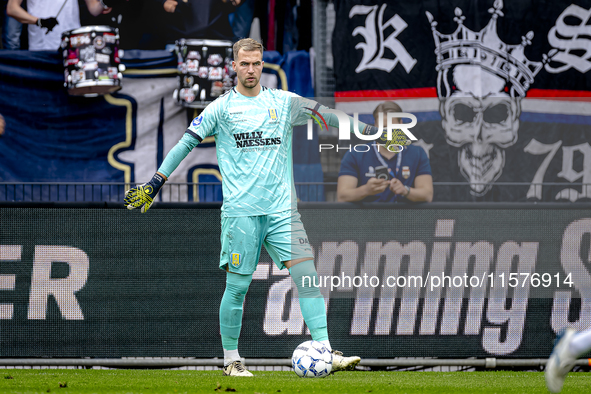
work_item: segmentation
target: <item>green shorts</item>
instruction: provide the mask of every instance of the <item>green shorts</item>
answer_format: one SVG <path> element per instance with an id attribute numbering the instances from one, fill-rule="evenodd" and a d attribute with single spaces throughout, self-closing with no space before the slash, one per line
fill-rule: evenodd
<path id="1" fill-rule="evenodd" d="M 285 268 L 283 262 L 291 260 L 306 258 L 313 259 L 313 255 L 299 212 L 295 210 L 287 210 L 281 212 L 267 215 L 240 217 L 222 217 L 221 226 L 221 250 L 219 267 L 225 271 L 227 266 L 230 272 L 247 275 L 255 273 L 263 245 L 279 269 Z"/>

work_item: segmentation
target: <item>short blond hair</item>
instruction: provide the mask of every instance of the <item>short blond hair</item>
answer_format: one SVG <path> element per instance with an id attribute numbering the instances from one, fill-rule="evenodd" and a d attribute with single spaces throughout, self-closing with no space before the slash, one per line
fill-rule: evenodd
<path id="1" fill-rule="evenodd" d="M 263 55 L 263 48 L 262 44 L 255 40 L 251 38 L 245 38 L 236 42 L 233 46 L 233 52 L 234 60 L 238 59 L 238 53 L 241 48 L 245 51 L 259 51 Z"/>
<path id="2" fill-rule="evenodd" d="M 384 114 L 384 122 L 386 122 L 386 117 L 385 115 L 388 113 L 399 113 L 403 112 L 401 108 L 396 102 L 391 101 L 387 101 L 378 105 L 373 112 L 374 119 L 377 123 L 379 113 L 383 113 Z"/>

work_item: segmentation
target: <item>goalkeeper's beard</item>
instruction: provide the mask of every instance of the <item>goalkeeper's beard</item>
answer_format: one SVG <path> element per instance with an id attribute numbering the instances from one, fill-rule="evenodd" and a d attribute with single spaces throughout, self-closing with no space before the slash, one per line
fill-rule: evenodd
<path id="1" fill-rule="evenodd" d="M 247 75 L 243 78 L 239 78 L 240 83 L 244 88 L 251 89 L 255 88 L 258 84 L 260 79 L 255 76 L 257 75 Z M 251 80 L 248 79 L 251 78 Z"/>

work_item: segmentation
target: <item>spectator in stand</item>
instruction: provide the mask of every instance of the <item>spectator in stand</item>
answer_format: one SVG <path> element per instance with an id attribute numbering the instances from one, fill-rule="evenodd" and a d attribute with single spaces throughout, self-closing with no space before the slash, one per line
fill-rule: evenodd
<path id="1" fill-rule="evenodd" d="M 174 44 L 176 40 L 183 38 L 196 38 L 209 39 L 232 40 L 234 37 L 232 28 L 229 19 L 229 15 L 235 11 L 237 6 L 239 6 L 242 0 L 154 0 L 160 2 L 162 9 L 166 12 L 164 33 L 166 38 L 166 44 Z"/>
<path id="2" fill-rule="evenodd" d="M 0 2 L 0 3 L 3 8 L 3 18 L 4 24 L 2 28 L 2 48 L 9 50 L 16 50 L 21 49 L 21 42 L 22 24 L 18 21 L 7 14 L 7 6 L 8 0 L 4 0 Z"/>
<path id="3" fill-rule="evenodd" d="M 337 200 L 341 202 L 431 202 L 433 198 L 433 190 L 432 175 L 429 160 L 424 150 L 420 147 L 412 145 L 406 147 L 400 152 L 392 151 L 400 149 L 397 145 L 390 146 L 391 150 L 377 143 L 372 143 L 366 152 L 351 151 L 346 153 L 341 163 L 337 186 Z M 385 123 L 387 118 L 386 113 L 398 113 L 402 112 L 399 105 L 392 101 L 379 104 L 374 111 L 375 126 L 378 126 L 378 117 L 381 112 Z M 400 119 L 394 118 L 394 122 L 401 123 Z"/>
<path id="4" fill-rule="evenodd" d="M 28 24 L 29 50 L 37 51 L 40 50 L 56 50 L 61 46 L 61 33 L 80 27 L 79 6 L 77 0 L 50 1 L 48 0 L 27 0 L 27 11 L 22 6 L 23 0 L 9 0 L 7 7 L 7 14 L 23 24 Z M 85 0 L 86 5 L 90 13 L 95 16 L 100 14 L 109 12 L 109 9 L 105 9 L 100 0 Z"/>
<path id="5" fill-rule="evenodd" d="M 312 7 L 311 2 L 304 2 L 297 0 L 274 0 L 270 1 L 258 0 L 242 0 L 241 4 L 234 13 L 232 24 L 235 40 L 250 36 L 253 19 L 258 17 L 260 32 L 253 31 L 254 35 L 260 34 L 263 43 L 267 49 L 277 51 L 283 54 L 289 51 L 300 50 L 308 51 L 311 46 L 311 23 Z"/>
<path id="6" fill-rule="evenodd" d="M 232 23 L 232 28 L 234 36 L 234 41 L 237 41 L 243 38 L 249 38 L 251 29 L 252 22 L 254 18 L 255 8 L 255 0 L 242 0 L 241 4 L 234 12 Z"/>
<path id="7" fill-rule="evenodd" d="M 97 16 L 93 16 L 84 9 L 80 9 L 80 16 L 82 25 L 106 25 L 118 29 L 120 37 L 119 44 L 119 49 L 134 49 L 147 50 L 162 49 L 164 46 L 163 41 L 158 32 L 160 21 L 155 16 L 157 10 L 161 15 L 161 10 L 154 1 L 138 0 L 102 0 L 103 4 L 112 11 L 107 14 Z"/>

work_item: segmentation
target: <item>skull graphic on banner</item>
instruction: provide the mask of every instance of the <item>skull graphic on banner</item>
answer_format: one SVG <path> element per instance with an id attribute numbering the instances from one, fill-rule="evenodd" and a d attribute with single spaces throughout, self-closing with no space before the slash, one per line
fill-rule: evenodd
<path id="1" fill-rule="evenodd" d="M 456 8 L 454 21 L 459 25 L 452 34 L 442 34 L 436 30 L 437 24 L 431 13 L 426 12 L 434 36 L 437 59 L 437 91 L 440 102 L 439 111 L 441 115 L 447 143 L 459 149 L 458 162 L 462 175 L 469 181 L 472 195 L 479 196 L 485 195 L 502 173 L 505 161 L 505 150 L 515 144 L 518 138 L 519 118 L 521 111 L 521 100 L 533 82 L 536 75 L 543 67 L 543 63 L 531 61 L 526 58 L 524 52 L 525 47 L 531 44 L 534 35 L 531 31 L 526 34 L 519 45 L 508 45 L 501 40 L 497 33 L 497 18 L 503 16 L 501 0 L 497 0 L 489 11 L 492 15 L 488 24 L 479 32 L 471 30 L 462 24 L 465 18 L 461 9 Z"/>

